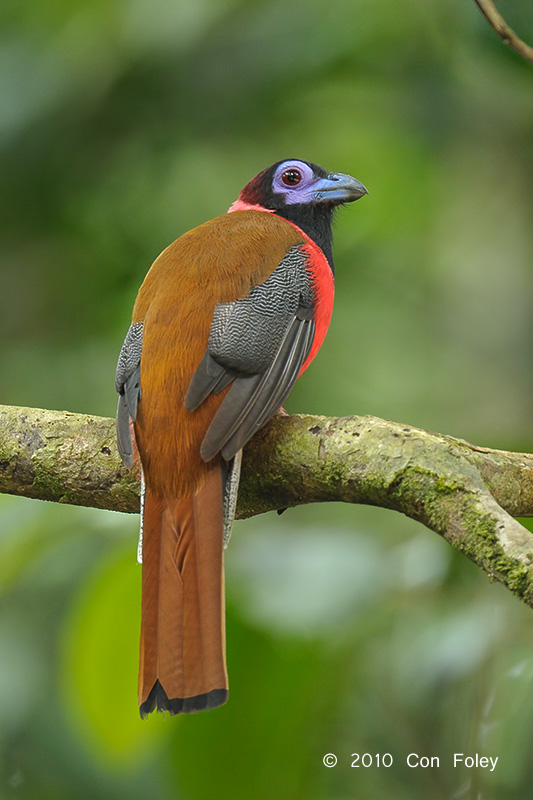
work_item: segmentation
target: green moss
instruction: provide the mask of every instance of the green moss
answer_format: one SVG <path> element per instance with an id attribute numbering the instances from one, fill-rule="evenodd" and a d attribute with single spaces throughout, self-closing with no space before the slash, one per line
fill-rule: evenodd
<path id="1" fill-rule="evenodd" d="M 471 504 L 464 512 L 463 519 L 465 526 L 472 531 L 476 538 L 482 539 L 484 544 L 488 544 L 492 547 L 497 540 L 496 531 L 496 522 L 488 513 L 477 509 Z"/>
<path id="2" fill-rule="evenodd" d="M 32 460 L 34 475 L 32 486 L 39 494 L 45 494 L 50 500 L 57 500 L 61 498 L 64 492 L 63 482 L 57 473 L 54 454 L 48 454 L 44 452 L 40 452 L 38 457 L 33 456 Z"/>
<path id="3" fill-rule="evenodd" d="M 464 485 L 450 477 L 441 475 L 436 478 L 435 484 L 435 488 L 439 494 L 451 494 L 457 491 L 460 491 L 464 489 Z"/>
<path id="4" fill-rule="evenodd" d="M 532 592 L 533 574 L 532 570 L 512 557 L 506 555 L 498 541 L 496 530 L 497 525 L 496 520 L 486 513 L 471 508 L 464 514 L 468 529 L 472 532 L 471 536 L 465 539 L 460 548 L 467 556 L 483 567 L 491 580 L 502 582 L 510 591 L 524 601 L 529 602 L 528 597 Z"/>

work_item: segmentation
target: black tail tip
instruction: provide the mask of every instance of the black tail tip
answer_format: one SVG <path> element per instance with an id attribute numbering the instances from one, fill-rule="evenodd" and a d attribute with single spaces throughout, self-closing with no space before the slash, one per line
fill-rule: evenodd
<path id="1" fill-rule="evenodd" d="M 142 719 L 146 719 L 150 713 L 156 710 L 160 712 L 168 711 L 172 716 L 183 713 L 197 713 L 201 711 L 214 709 L 224 704 L 228 698 L 228 690 L 224 688 L 222 689 L 215 689 L 203 694 L 184 698 L 169 698 L 166 692 L 159 681 L 156 681 L 147 699 L 140 706 L 140 714 Z"/>

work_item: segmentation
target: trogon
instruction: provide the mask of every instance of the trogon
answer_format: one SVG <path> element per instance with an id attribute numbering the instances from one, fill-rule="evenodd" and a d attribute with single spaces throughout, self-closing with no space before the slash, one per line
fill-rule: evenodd
<path id="1" fill-rule="evenodd" d="M 343 173 L 331 173 L 314 163 L 292 159 L 278 162 L 251 179 L 227 213 L 188 231 L 163 251 L 147 273 L 134 305 L 132 321 L 120 353 L 116 374 L 118 447 L 124 463 L 131 467 L 134 453 L 130 420 L 142 467 L 140 560 L 142 564 L 142 610 L 139 683 L 139 704 L 142 717 L 156 709 L 174 714 L 212 709 L 226 702 L 228 691 L 225 649 L 223 549 L 233 522 L 243 445 L 279 410 L 299 375 L 307 368 L 322 344 L 330 320 L 334 291 L 331 218 L 337 206 L 360 198 L 368 191 L 359 181 Z"/>

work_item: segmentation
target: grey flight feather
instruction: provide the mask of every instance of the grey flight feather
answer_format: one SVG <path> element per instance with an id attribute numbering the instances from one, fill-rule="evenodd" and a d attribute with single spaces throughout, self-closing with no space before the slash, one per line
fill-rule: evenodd
<path id="1" fill-rule="evenodd" d="M 271 365 L 265 372 L 254 375 L 241 375 L 236 378 L 213 419 L 202 443 L 201 454 L 204 461 L 209 461 L 219 451 L 226 460 L 231 459 L 262 426 L 276 413 L 287 397 L 309 353 L 314 336 L 315 325 L 312 321 L 294 319 L 287 330 L 286 335 Z"/>
<path id="2" fill-rule="evenodd" d="M 115 380 L 115 387 L 119 395 L 116 420 L 118 449 L 122 459 L 126 466 L 132 467 L 133 447 L 130 430 L 130 419 L 135 422 L 137 411 L 137 407 L 141 396 L 140 377 L 140 363 L 142 350 L 143 328 L 143 322 L 132 323 L 127 333 L 118 358 Z"/>

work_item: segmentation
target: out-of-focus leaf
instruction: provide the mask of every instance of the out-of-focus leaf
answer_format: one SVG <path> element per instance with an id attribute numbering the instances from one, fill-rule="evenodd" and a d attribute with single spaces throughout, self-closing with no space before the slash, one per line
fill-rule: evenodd
<path id="1" fill-rule="evenodd" d="M 314 526 L 295 530 L 271 515 L 268 524 L 266 520 L 258 521 L 245 532 L 242 524 L 227 555 L 227 593 L 239 607 L 243 618 L 250 620 L 258 627 L 297 639 L 333 638 L 348 628 L 375 603 L 390 584 L 390 573 L 382 547 L 357 531 L 330 530 Z"/>
<path id="2" fill-rule="evenodd" d="M 162 733 L 161 720 L 154 715 L 145 723 L 140 719 L 137 703 L 138 646 L 140 623 L 140 569 L 135 562 L 134 548 L 121 546 L 116 552 L 94 571 L 80 587 L 79 592 L 64 628 L 63 656 L 60 677 L 64 702 L 74 726 L 85 739 L 101 760 L 112 765 L 135 761 L 148 755 Z"/>

